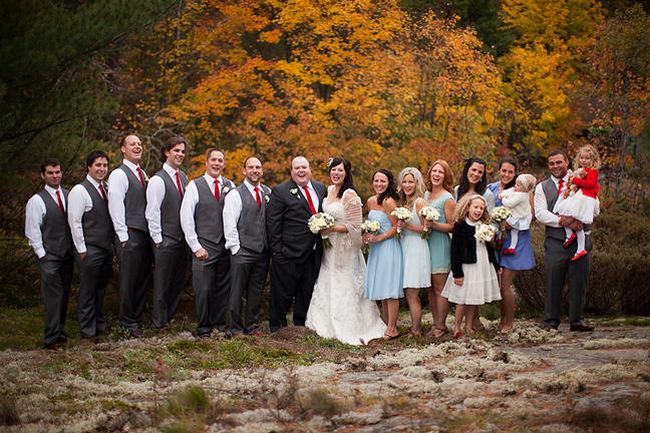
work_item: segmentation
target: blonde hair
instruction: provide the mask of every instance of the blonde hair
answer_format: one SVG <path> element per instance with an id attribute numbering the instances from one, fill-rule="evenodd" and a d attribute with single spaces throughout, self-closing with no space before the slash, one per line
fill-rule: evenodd
<path id="1" fill-rule="evenodd" d="M 484 204 L 484 210 L 479 221 L 485 224 L 490 224 L 491 218 L 489 212 L 487 208 L 487 203 L 484 197 L 478 194 L 474 194 L 472 195 L 466 195 L 459 201 L 455 211 L 453 219 L 455 223 L 464 220 L 468 216 L 471 203 L 475 200 L 481 200 Z"/>
<path id="2" fill-rule="evenodd" d="M 573 165 L 574 169 L 582 168 L 579 161 L 581 153 L 585 152 L 589 154 L 592 160 L 592 167 L 589 167 L 594 169 L 599 170 L 601 166 L 601 159 L 597 150 L 595 146 L 591 145 L 584 145 L 579 148 L 573 161 Z"/>
<path id="3" fill-rule="evenodd" d="M 427 175 L 425 180 L 426 184 L 426 191 L 432 191 L 433 187 L 431 180 L 431 173 L 433 169 L 436 165 L 440 165 L 443 169 L 444 172 L 443 189 L 453 194 L 453 185 L 454 181 L 453 174 L 449 165 L 444 159 L 439 159 L 434 161 L 427 172 Z"/>
<path id="4" fill-rule="evenodd" d="M 533 190 L 535 186 L 537 181 L 535 177 L 533 175 L 529 174 L 520 174 L 516 179 L 516 183 L 519 183 L 525 188 L 525 192 L 529 192 Z"/>
<path id="5" fill-rule="evenodd" d="M 411 167 L 407 167 L 400 171 L 398 178 L 398 193 L 400 205 L 401 204 L 409 206 L 418 198 L 423 197 L 424 193 L 424 180 L 421 172 L 417 168 Z M 415 190 L 412 198 L 407 197 L 402 188 L 402 182 L 407 175 L 412 175 L 414 179 L 415 185 Z"/>

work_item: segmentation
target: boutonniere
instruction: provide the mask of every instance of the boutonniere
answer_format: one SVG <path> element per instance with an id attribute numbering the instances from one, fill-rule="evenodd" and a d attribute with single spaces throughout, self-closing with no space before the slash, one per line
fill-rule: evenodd
<path id="1" fill-rule="evenodd" d="M 290 193 L 295 196 L 298 197 L 298 189 L 296 188 L 292 188 L 291 190 L 290 188 Z"/>
<path id="2" fill-rule="evenodd" d="M 266 203 L 268 204 L 270 201 L 270 195 L 265 195 L 264 198 Z"/>
<path id="3" fill-rule="evenodd" d="M 143 171 L 141 171 L 143 177 L 143 181 L 146 183 L 150 182 L 148 181 L 150 180 L 148 175 Z"/>
<path id="4" fill-rule="evenodd" d="M 231 188 L 228 186 L 224 186 L 222 189 L 222 194 L 224 194 L 224 195 L 228 193 L 229 192 Z"/>

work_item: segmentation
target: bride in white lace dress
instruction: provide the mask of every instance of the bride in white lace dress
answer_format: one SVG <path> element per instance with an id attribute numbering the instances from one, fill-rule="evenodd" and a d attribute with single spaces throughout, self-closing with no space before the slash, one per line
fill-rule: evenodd
<path id="1" fill-rule="evenodd" d="M 366 266 L 361 250 L 362 203 L 353 186 L 350 162 L 342 158 L 333 158 L 329 165 L 329 173 L 333 184 L 328 189 L 328 194 L 323 203 L 323 210 L 333 216 L 336 220 L 335 226 L 321 233 L 330 239 L 332 247 L 325 249 L 318 278 L 313 293 L 307 314 L 306 326 L 325 338 L 335 338 L 345 343 L 355 345 L 363 345 L 374 339 L 382 338 L 386 329 L 386 324 L 382 321 L 376 303 L 364 298 L 364 285 Z"/>

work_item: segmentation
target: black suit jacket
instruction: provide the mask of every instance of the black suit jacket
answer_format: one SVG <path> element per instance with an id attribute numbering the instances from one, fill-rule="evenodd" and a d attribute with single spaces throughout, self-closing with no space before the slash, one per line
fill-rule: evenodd
<path id="1" fill-rule="evenodd" d="M 273 188 L 267 208 L 266 213 L 268 244 L 274 258 L 286 259 L 303 263 L 308 257 L 316 244 L 317 256 L 322 255 L 322 243 L 320 235 L 311 233 L 308 227 L 307 222 L 312 215 L 303 190 L 297 186 L 292 179 Z M 327 189 L 323 184 L 312 180 L 312 184 L 318 195 L 320 208 L 316 211 L 321 211 L 323 201 L 327 194 Z"/>

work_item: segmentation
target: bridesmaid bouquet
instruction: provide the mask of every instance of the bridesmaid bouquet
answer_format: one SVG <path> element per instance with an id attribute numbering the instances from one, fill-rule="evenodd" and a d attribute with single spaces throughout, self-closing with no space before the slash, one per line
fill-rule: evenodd
<path id="1" fill-rule="evenodd" d="M 333 227 L 335 222 L 335 218 L 331 215 L 322 211 L 311 216 L 308 221 L 308 226 L 311 232 L 315 234 L 319 233 L 323 230 Z M 331 241 L 329 240 L 327 236 L 322 236 L 323 240 L 323 244 L 326 249 L 332 247 Z"/>
<path id="2" fill-rule="evenodd" d="M 362 223 L 361 228 L 362 235 L 367 233 L 371 234 L 378 234 L 381 228 L 380 223 L 377 221 L 371 220 L 367 220 Z M 368 245 L 364 244 L 362 248 L 363 252 L 367 254 L 368 252 Z"/>
<path id="3" fill-rule="evenodd" d="M 397 207 L 396 209 L 391 212 L 391 215 L 395 217 L 397 219 L 401 221 L 407 221 L 411 219 L 412 217 L 412 212 L 408 209 L 404 207 Z M 401 230 L 398 226 L 397 231 L 397 238 L 400 239 L 401 237 Z"/>
<path id="4" fill-rule="evenodd" d="M 380 222 L 371 220 L 367 220 L 362 223 L 361 228 L 362 234 L 370 233 L 371 234 L 377 234 L 380 230 Z"/>
<path id="5" fill-rule="evenodd" d="M 475 234 L 475 238 L 481 242 L 485 243 L 489 242 L 493 240 L 497 231 L 495 227 L 489 224 L 481 224 L 476 225 Z"/>
<path id="6" fill-rule="evenodd" d="M 511 214 L 510 210 L 504 206 L 498 206 L 493 209 L 491 213 L 491 217 L 495 222 L 499 223 L 506 220 Z M 505 230 L 500 230 L 499 235 L 497 241 L 497 249 L 501 249 L 502 242 L 506 239 L 506 235 Z"/>
<path id="7" fill-rule="evenodd" d="M 419 216 L 423 217 L 428 221 L 436 221 L 440 218 L 440 214 L 438 209 L 431 207 L 427 206 L 422 208 L 419 212 Z M 421 233 L 421 239 L 428 239 L 430 234 L 429 229 L 425 226 Z"/>

